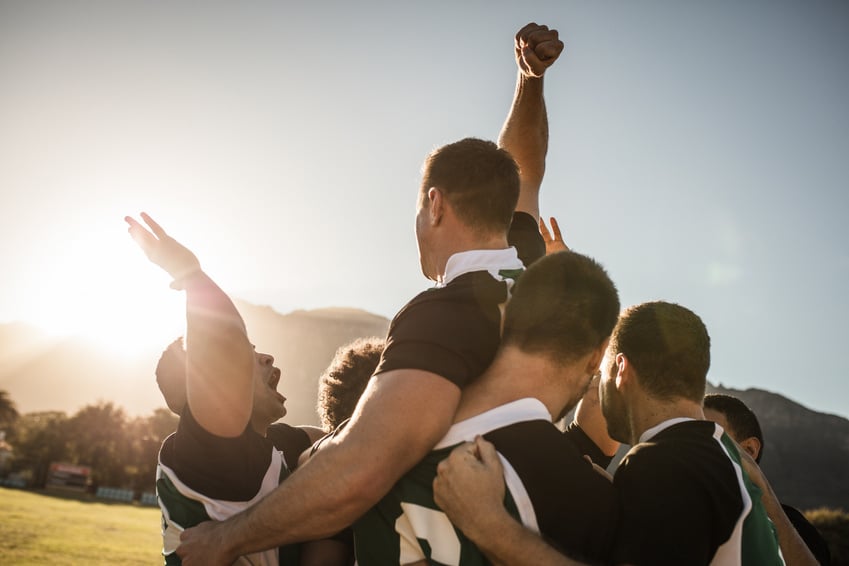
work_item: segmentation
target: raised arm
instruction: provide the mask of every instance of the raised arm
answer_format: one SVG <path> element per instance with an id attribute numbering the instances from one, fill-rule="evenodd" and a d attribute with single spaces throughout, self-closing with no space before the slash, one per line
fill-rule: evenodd
<path id="1" fill-rule="evenodd" d="M 513 102 L 499 137 L 499 146 L 509 151 L 520 167 L 521 187 L 517 210 L 530 214 L 539 221 L 539 191 L 545 171 L 545 162 L 548 146 L 548 122 L 543 93 L 543 74 L 558 58 L 564 47 L 558 36 L 558 31 L 530 22 L 515 35 L 515 54 L 518 67 L 518 75 Z"/>
<path id="2" fill-rule="evenodd" d="M 185 566 L 229 565 L 237 556 L 260 549 L 331 535 L 350 525 L 381 498 L 407 470 L 420 461 L 448 430 L 459 401 L 460 388 L 436 374 L 418 370 L 392 370 L 372 378 L 349 424 L 273 492 L 256 505 L 222 523 L 207 522 L 184 532 L 178 552 Z M 421 413 L 426 406 L 426 419 Z"/>
<path id="3" fill-rule="evenodd" d="M 198 260 L 192 252 L 171 237 L 148 214 L 142 213 L 142 218 L 148 229 L 131 217 L 126 217 L 130 234 L 151 261 L 162 268 L 173 278 L 172 287 L 186 290 L 186 360 L 187 402 L 194 418 L 204 429 L 219 436 L 234 437 L 242 433 L 250 420 L 253 398 L 252 375 L 254 359 L 253 347 L 248 340 L 242 318 L 228 296 L 202 271 Z"/>

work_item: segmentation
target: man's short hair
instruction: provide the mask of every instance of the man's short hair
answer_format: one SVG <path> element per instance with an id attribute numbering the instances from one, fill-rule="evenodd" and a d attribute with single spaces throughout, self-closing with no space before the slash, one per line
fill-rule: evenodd
<path id="1" fill-rule="evenodd" d="M 328 432 L 334 430 L 352 415 L 361 395 L 378 364 L 385 345 L 385 339 L 372 337 L 358 339 L 347 345 L 339 348 L 330 364 L 320 378 L 319 383 L 317 410 L 322 427 Z"/>
<path id="2" fill-rule="evenodd" d="M 428 190 L 432 187 L 440 188 L 460 219 L 473 230 L 483 233 L 508 232 L 518 200 L 520 184 L 518 166 L 509 153 L 492 142 L 474 138 L 467 138 L 438 148 L 429 154 L 423 165 L 420 203 L 425 204 Z"/>
<path id="3" fill-rule="evenodd" d="M 617 289 L 603 267 L 591 258 L 577 253 L 565 251 L 549 255 L 537 261 L 521 275 L 507 304 L 504 320 L 502 343 L 517 347 L 524 352 L 542 354 L 559 363 L 572 362 L 600 347 L 609 336 L 618 318 L 620 307 Z"/>
<path id="4" fill-rule="evenodd" d="M 180 415 L 187 402 L 186 353 L 182 337 L 179 337 L 164 350 L 158 362 L 155 373 L 157 383 L 169 409 L 176 414 Z"/>
<path id="5" fill-rule="evenodd" d="M 621 316 L 611 336 L 610 352 L 624 354 L 638 374 L 639 382 L 648 393 L 662 399 L 681 397 L 701 403 L 705 393 L 707 375 L 710 364 L 710 340 L 706 327 L 697 315 L 685 307 L 672 303 L 658 301 L 645 303 L 628 308 Z"/>
<path id="6" fill-rule="evenodd" d="M 724 394 L 709 394 L 704 397 L 704 408 L 723 414 L 730 430 L 726 432 L 736 440 L 741 441 L 751 437 L 756 437 L 760 444 L 760 449 L 756 462 L 760 461 L 764 447 L 764 441 L 761 427 L 755 414 L 743 401 L 736 397 Z"/>

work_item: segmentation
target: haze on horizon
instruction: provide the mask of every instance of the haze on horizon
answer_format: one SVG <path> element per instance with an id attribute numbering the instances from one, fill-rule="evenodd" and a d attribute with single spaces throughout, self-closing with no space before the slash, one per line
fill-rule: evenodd
<path id="1" fill-rule="evenodd" d="M 849 337 L 845 282 L 849 273 L 849 159 L 849 3 L 837 0 L 803 3 L 780 1 L 685 3 L 668 0 L 594 3 L 535 0 L 523 3 L 470 1 L 388 6 L 381 2 L 298 4 L 266 1 L 190 4 L 94 0 L 81 3 L 0 0 L 0 263 L 3 267 L 0 321 L 26 320 L 56 333 L 83 333 L 124 354 L 167 343 L 182 327 L 182 296 L 168 289 L 168 279 L 145 260 L 126 234 L 122 216 L 147 211 L 199 256 L 206 270 L 232 295 L 285 312 L 300 308 L 353 306 L 388 317 L 428 283 L 419 273 L 412 219 L 421 161 L 433 147 L 468 136 L 495 139 L 506 114 L 515 81 L 511 36 L 529 20 L 559 29 L 567 50 L 545 79 L 551 135 L 541 211 L 557 217 L 572 248 L 601 260 L 618 284 L 624 305 L 661 298 L 685 304 L 703 317 L 713 338 L 711 382 L 742 389 L 756 387 L 781 393 L 815 410 L 849 416 L 847 374 L 839 356 Z"/>

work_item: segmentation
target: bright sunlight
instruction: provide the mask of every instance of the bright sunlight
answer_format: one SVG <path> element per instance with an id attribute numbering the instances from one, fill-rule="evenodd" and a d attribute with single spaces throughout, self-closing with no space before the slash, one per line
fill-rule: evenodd
<path id="1" fill-rule="evenodd" d="M 55 337 L 75 335 L 92 341 L 116 354 L 127 355 L 139 354 L 162 347 L 184 331 L 184 298 L 182 293 L 169 289 L 169 277 L 159 268 L 150 263 L 131 238 L 114 231 L 107 234 L 90 234 L 71 243 L 72 252 L 43 265 L 37 291 L 29 295 L 37 298 L 27 310 L 29 321 Z"/>

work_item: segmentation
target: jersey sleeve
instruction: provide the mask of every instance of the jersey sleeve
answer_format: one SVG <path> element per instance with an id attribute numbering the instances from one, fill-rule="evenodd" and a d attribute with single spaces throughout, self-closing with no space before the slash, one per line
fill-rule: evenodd
<path id="1" fill-rule="evenodd" d="M 534 262 L 545 255 L 545 244 L 541 234 L 540 234 L 538 225 L 533 216 L 524 212 L 515 212 L 508 235 L 508 244 L 516 248 L 519 258 L 527 268 Z"/>
<path id="2" fill-rule="evenodd" d="M 267 438 L 271 441 L 275 448 L 283 453 L 285 465 L 290 471 L 294 471 L 297 467 L 300 454 L 311 445 L 308 434 L 303 429 L 283 423 L 275 423 L 270 425 L 267 431 Z"/>
<path id="3" fill-rule="evenodd" d="M 593 463 L 603 468 L 607 468 L 614 457 L 606 455 L 590 437 L 584 431 L 579 424 L 573 421 L 567 427 L 563 434 L 566 439 L 577 448 L 581 455 L 589 456 Z"/>
<path id="4" fill-rule="evenodd" d="M 390 325 L 385 348 L 375 374 L 402 369 L 413 369 L 427 371 L 441 376 L 462 388 L 486 369 L 492 361 L 500 340 L 500 311 L 498 304 L 507 300 L 507 288 L 505 283 L 493 279 L 487 272 L 476 272 L 461 276 L 456 283 L 424 292 L 402 309 Z M 499 293 L 503 298 L 490 296 Z"/>

